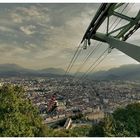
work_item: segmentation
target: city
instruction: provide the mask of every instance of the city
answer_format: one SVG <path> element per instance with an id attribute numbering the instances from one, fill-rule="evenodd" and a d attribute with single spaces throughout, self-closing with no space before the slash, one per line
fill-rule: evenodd
<path id="1" fill-rule="evenodd" d="M 98 3 L 87 3 L 87 1 L 79 3 L 49 3 L 43 3 L 39 1 L 39 3 L 0 3 L 0 94 L 0 137 L 140 137 L 140 45 L 140 3 L 131 3 L 127 2 L 121 3 L 104 2 Z"/>
<path id="2" fill-rule="evenodd" d="M 70 77 L 65 77 L 61 76 L 63 77 L 49 78 L 43 78 L 39 77 L 33 78 L 20 78 L 16 77 L 10 78 L 2 78 L 0 79 L 1 83 L 1 87 L 4 84 L 9 84 L 21 86 L 24 88 L 27 96 L 26 98 L 30 99 L 33 103 L 35 105 L 38 107 L 40 114 L 44 119 L 44 123 L 48 124 L 52 122 L 56 122 L 65 118 L 67 118 L 71 117 L 77 113 L 78 112 L 79 112 L 88 118 L 88 121 L 84 121 L 83 125 L 89 123 L 89 120 L 91 120 L 91 126 L 93 122 L 98 122 L 103 119 L 105 114 L 109 114 L 113 113 L 114 110 L 120 107 L 123 107 L 130 103 L 139 102 L 140 100 L 140 81 L 137 80 L 133 81 L 111 80 L 107 81 L 87 80 L 79 81 L 78 78 Z M 51 113 L 47 113 L 47 109 L 49 106 L 49 102 L 54 94 L 57 102 L 57 106 Z M 89 114 L 91 115 L 86 115 Z"/>

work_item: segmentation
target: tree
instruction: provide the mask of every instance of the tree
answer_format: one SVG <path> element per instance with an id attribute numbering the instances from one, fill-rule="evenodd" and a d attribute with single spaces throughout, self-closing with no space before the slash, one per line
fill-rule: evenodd
<path id="1" fill-rule="evenodd" d="M 90 131 L 89 132 L 88 136 L 91 137 L 104 137 L 105 136 L 103 128 L 104 123 L 103 125 L 104 122 L 101 122 L 98 124 L 93 125 Z"/>
<path id="2" fill-rule="evenodd" d="M 84 137 L 88 136 L 89 130 L 90 132 L 91 126 L 89 125 L 85 125 L 83 126 L 77 126 L 73 128 L 67 130 L 65 129 L 52 130 L 50 134 L 48 135 L 51 137 Z"/>
<path id="3" fill-rule="evenodd" d="M 89 136 L 97 137 L 95 136 L 102 137 L 102 136 L 109 137 L 133 137 L 140 136 L 140 103 L 132 103 L 134 104 L 130 104 L 123 108 L 119 108 L 113 112 L 113 114 L 105 116 L 105 117 L 102 123 L 101 123 L 94 125 L 90 131 Z"/>
<path id="4" fill-rule="evenodd" d="M 46 135 L 47 127 L 42 124 L 42 119 L 39 115 L 39 113 L 37 109 L 32 103 L 30 100 L 25 98 L 26 97 L 25 94 L 24 89 L 21 87 L 9 85 L 5 85 L 1 87 L 0 92 L 0 136 L 3 137 L 11 137 L 25 136 L 23 137 L 30 136 L 44 136 Z"/>
<path id="5" fill-rule="evenodd" d="M 114 111 L 113 116 L 117 123 L 118 122 L 119 122 L 118 124 L 120 123 L 122 126 L 124 132 L 128 132 L 126 133 L 122 133 L 123 136 L 140 136 L 140 103 L 135 103 L 127 105 L 125 108 L 116 109 L 118 110 Z M 118 129 L 120 130 L 120 126 L 117 127 L 119 127 Z"/>

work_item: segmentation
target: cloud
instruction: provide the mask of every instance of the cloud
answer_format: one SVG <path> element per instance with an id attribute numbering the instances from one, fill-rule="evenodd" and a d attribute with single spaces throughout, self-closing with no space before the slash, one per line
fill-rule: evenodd
<path id="1" fill-rule="evenodd" d="M 38 23 L 36 22 L 41 22 L 45 23 L 49 21 L 48 10 L 46 7 L 45 9 L 39 6 L 34 4 L 35 5 L 29 5 L 28 7 L 20 6 L 16 7 L 11 13 L 11 18 L 15 23 L 19 23 L 28 22 L 32 21 Z"/>
<path id="2" fill-rule="evenodd" d="M 15 13 L 11 13 L 11 17 L 13 21 L 13 22 L 18 23 L 22 23 L 22 17 Z"/>
<path id="3" fill-rule="evenodd" d="M 0 26 L 0 31 L 5 32 L 13 32 L 15 31 L 11 28 L 5 27 L 7 26 Z"/>
<path id="4" fill-rule="evenodd" d="M 3 62 L 13 63 L 15 62 L 24 66 L 25 67 L 35 68 L 44 67 L 60 67 L 65 68 L 69 62 L 84 34 L 94 15 L 100 4 L 93 4 L 95 3 L 89 4 L 54 4 L 56 3 L 51 4 L 45 3 L 47 4 L 7 4 L 0 4 L 0 14 L 1 18 L 0 23 L 0 63 Z M 84 51 L 82 51 L 81 56 L 77 59 L 76 65 L 81 63 L 81 60 L 84 60 L 85 56 L 93 49 L 92 45 L 91 47 Z M 116 58 L 123 54 L 115 53 L 111 56 Z M 94 55 L 90 62 L 98 56 Z M 98 52 L 102 51 L 103 49 L 102 47 Z M 136 38 L 138 39 L 139 32 Z"/>
<path id="5" fill-rule="evenodd" d="M 21 26 L 20 29 L 22 31 L 27 35 L 31 35 L 35 33 L 36 32 L 35 29 L 36 31 L 36 26 L 32 25 L 28 25 L 30 26 Z"/>

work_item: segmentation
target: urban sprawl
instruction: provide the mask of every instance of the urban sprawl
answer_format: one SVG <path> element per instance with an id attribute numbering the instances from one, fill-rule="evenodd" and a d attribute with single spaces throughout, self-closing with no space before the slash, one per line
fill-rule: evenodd
<path id="1" fill-rule="evenodd" d="M 88 120 L 89 119 L 93 119 L 97 121 L 103 118 L 105 113 L 112 113 L 116 108 L 125 106 L 130 103 L 137 102 L 140 100 L 140 82 L 138 81 L 134 81 L 110 80 L 106 81 L 86 80 L 87 79 L 82 80 L 82 81 L 72 77 L 68 77 L 42 78 L 20 78 L 15 77 L 11 78 L 1 78 L 1 85 L 4 84 L 8 84 L 8 83 L 24 87 L 26 94 L 28 99 L 32 100 L 33 104 L 37 106 L 39 110 L 41 116 L 43 116 L 45 124 L 46 123 L 48 123 L 54 120 L 58 120 L 61 118 L 68 117 L 73 115 L 78 112 L 84 114 L 88 113 L 92 113 L 92 115 L 87 115 Z M 49 103 L 52 99 L 53 96 L 55 96 L 57 103 L 57 109 L 56 109 L 50 113 L 47 113 L 47 108 L 49 107 Z"/>

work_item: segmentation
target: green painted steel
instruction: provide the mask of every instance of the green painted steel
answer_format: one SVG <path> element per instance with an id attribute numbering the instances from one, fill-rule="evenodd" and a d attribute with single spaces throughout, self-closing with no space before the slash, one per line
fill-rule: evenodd
<path id="1" fill-rule="evenodd" d="M 123 4 L 125 3 L 114 3 L 106 4 L 106 3 L 101 5 L 92 21 L 91 22 L 81 42 L 86 41 L 90 42 L 90 39 L 99 40 L 97 41 L 105 42 L 109 44 L 110 48 L 116 48 L 125 53 L 126 54 L 139 62 L 140 62 L 140 47 L 129 43 L 125 42 L 134 32 L 140 28 L 140 9 L 138 12 L 136 16 L 134 17 L 130 17 L 125 15 L 121 12 L 116 12 L 116 9 L 119 8 L 124 5 L 126 7 L 128 6 Z M 127 24 L 123 25 L 120 27 L 109 32 L 110 17 L 113 17 L 111 16 L 119 17 L 122 21 L 122 19 L 127 21 Z M 100 33 L 99 34 L 98 29 L 106 19 L 107 17 L 107 26 L 106 33 Z M 114 34 L 116 35 L 113 35 Z"/>

